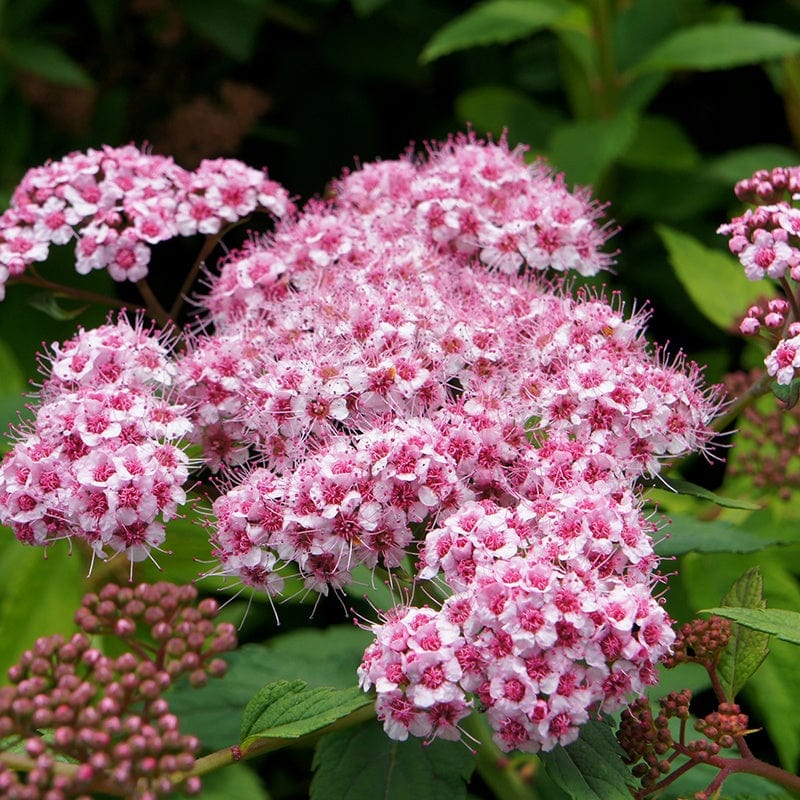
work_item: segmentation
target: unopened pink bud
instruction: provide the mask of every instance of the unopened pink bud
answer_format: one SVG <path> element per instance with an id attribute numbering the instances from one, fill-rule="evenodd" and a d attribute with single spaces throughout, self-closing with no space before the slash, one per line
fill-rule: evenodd
<path id="1" fill-rule="evenodd" d="M 123 618 L 117 621 L 114 627 L 114 633 L 118 636 L 125 638 L 131 636 L 136 632 L 136 626 L 131 619 Z"/>
<path id="2" fill-rule="evenodd" d="M 776 298 L 769 301 L 768 306 L 770 311 L 785 315 L 789 310 L 790 307 L 788 302 L 782 298 Z"/>
<path id="3" fill-rule="evenodd" d="M 760 323 L 755 317 L 747 316 L 740 324 L 739 329 L 743 335 L 754 335 L 758 333 L 760 329 Z"/>
<path id="4" fill-rule="evenodd" d="M 785 320 L 783 315 L 779 313 L 774 312 L 770 312 L 765 316 L 764 321 L 765 325 L 770 328 L 779 328 L 783 325 Z"/>

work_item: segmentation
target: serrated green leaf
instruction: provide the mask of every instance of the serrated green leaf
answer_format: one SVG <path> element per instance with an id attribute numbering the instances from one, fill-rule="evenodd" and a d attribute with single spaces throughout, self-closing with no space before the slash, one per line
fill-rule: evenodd
<path id="1" fill-rule="evenodd" d="M 710 613 L 725 617 L 732 620 L 745 627 L 766 633 L 784 641 L 795 644 L 800 644 L 800 612 L 784 609 L 756 609 L 737 607 L 717 607 L 713 608 L 703 609 L 703 613 Z"/>
<path id="2" fill-rule="evenodd" d="M 732 701 L 750 678 L 759 668 L 769 652 L 769 634 L 751 630 L 734 623 L 731 630 L 731 638 L 719 661 L 717 671 L 728 699 Z M 722 606 L 741 607 L 760 609 L 766 608 L 762 573 L 758 567 L 751 567 L 734 584 L 722 600 Z"/>
<path id="3" fill-rule="evenodd" d="M 786 570 L 786 556 L 778 550 L 751 555 L 718 554 L 703 556 L 691 553 L 683 557 L 681 564 L 681 585 L 693 612 L 700 608 L 716 606 L 734 581 L 750 566 L 760 566 L 764 577 L 765 592 L 768 604 L 776 608 L 800 608 L 800 591 L 795 576 Z M 800 763 L 800 718 L 788 710 L 793 708 L 800 693 L 800 673 L 797 669 L 798 650 L 795 645 L 773 638 L 770 644 L 770 655 L 750 680 L 744 690 L 747 703 L 752 706 L 767 731 L 784 767 L 795 773 Z"/>
<path id="4" fill-rule="evenodd" d="M 339 689 L 328 687 L 309 688 L 303 680 L 278 681 L 265 685 L 248 703 L 243 716 L 241 738 L 243 747 L 247 747 L 257 740 L 267 738 L 299 738 L 328 726 L 355 711 L 374 702 L 374 698 L 358 687 Z"/>
<path id="5" fill-rule="evenodd" d="M 654 549 L 661 556 L 681 555 L 688 552 L 709 553 L 721 552 L 732 553 L 744 553 L 757 552 L 769 547 L 794 543 L 794 539 L 765 538 L 746 529 L 721 520 L 709 521 L 701 521 L 692 516 L 679 514 L 670 514 L 670 524 L 663 529 L 665 537 L 655 545 Z"/>
<path id="6" fill-rule="evenodd" d="M 631 800 L 628 785 L 632 780 L 630 772 L 621 759 L 624 755 L 609 725 L 595 721 L 590 721 L 581 727 L 579 738 L 567 747 L 559 746 L 547 753 L 542 753 L 540 757 L 549 776 L 574 800 Z"/>
<path id="7" fill-rule="evenodd" d="M 613 163 L 629 148 L 635 137 L 639 120 L 638 116 L 633 110 L 623 110 L 611 119 L 574 121 L 562 126 L 555 131 L 550 141 L 549 154 L 554 165 L 565 173 L 570 182 L 593 185 L 599 183 Z"/>
<path id="8" fill-rule="evenodd" d="M 370 722 L 349 729 L 324 736 L 317 745 L 312 766 L 314 771 L 309 800 L 443 800 L 466 800 L 466 783 L 474 769 L 475 759 L 462 743 L 436 740 L 428 744 L 413 736 L 403 743 L 389 739 L 377 722 Z"/>
<path id="9" fill-rule="evenodd" d="M 199 737 L 208 749 L 220 749 L 238 742 L 243 710 L 254 694 L 268 681 L 303 679 L 310 687 L 327 686 L 338 688 L 351 687 L 356 679 L 356 670 L 365 648 L 373 638 L 370 633 L 350 625 L 334 625 L 324 630 L 312 629 L 298 630 L 276 636 L 266 644 L 247 644 L 224 657 L 230 666 L 226 676 L 219 681 L 211 681 L 201 689 L 193 689 L 184 680 L 170 691 L 170 705 L 181 720 L 182 730 Z"/>
<path id="10" fill-rule="evenodd" d="M 657 225 L 656 230 L 667 250 L 670 263 L 678 279 L 698 309 L 712 322 L 724 331 L 730 331 L 737 320 L 757 298 L 774 295 L 774 287 L 768 280 L 752 281 L 747 279 L 739 262 L 732 256 L 722 251 L 709 248 L 692 237 L 663 225 Z M 725 286 L 725 291 L 720 291 L 721 286 Z"/>
<path id="11" fill-rule="evenodd" d="M 634 71 L 665 70 L 715 70 L 778 59 L 800 53 L 800 36 L 770 25 L 751 22 L 725 22 L 699 25 L 676 32 L 654 47 L 646 57 L 634 67 Z"/>
<path id="12" fill-rule="evenodd" d="M 763 506 L 756 502 L 724 497 L 691 482 L 670 476 L 670 477 L 659 479 L 666 487 L 677 494 L 692 496 L 710 501 L 721 507 L 748 510 L 758 510 Z M 654 482 L 650 483 L 654 486 L 660 486 Z"/>
<path id="13" fill-rule="evenodd" d="M 553 25 L 562 15 L 570 10 L 571 4 L 565 0 L 491 0 L 474 7 L 449 22 L 435 33 L 424 49 L 420 57 L 421 63 L 428 63 L 447 54 L 463 49 L 494 44 L 503 44 L 529 36 L 538 31 Z"/>
<path id="14" fill-rule="evenodd" d="M 91 76 L 76 62 L 58 47 L 49 42 L 25 39 L 10 39 L 4 43 L 4 53 L 9 62 L 15 67 L 45 78 L 55 84 L 80 87 L 90 87 L 94 84 Z"/>

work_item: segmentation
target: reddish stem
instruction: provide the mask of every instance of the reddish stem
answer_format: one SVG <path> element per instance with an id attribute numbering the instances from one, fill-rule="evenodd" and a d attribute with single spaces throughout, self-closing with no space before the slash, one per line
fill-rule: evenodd
<path id="1" fill-rule="evenodd" d="M 8 280 L 7 285 L 20 284 L 33 285 L 74 299 L 121 309 L 129 308 L 130 304 L 112 297 L 60 284 L 46 279 L 41 276 L 33 269 L 29 269 L 27 272 Z"/>

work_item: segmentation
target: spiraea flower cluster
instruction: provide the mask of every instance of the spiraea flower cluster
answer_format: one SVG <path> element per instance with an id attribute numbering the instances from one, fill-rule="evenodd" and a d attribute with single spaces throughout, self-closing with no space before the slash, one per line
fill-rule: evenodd
<path id="1" fill-rule="evenodd" d="M 15 191 L 9 208 L 0 217 L 0 300 L 4 294 L 6 279 L 20 275 L 32 264 L 46 260 L 51 246 L 75 242 L 75 269 L 82 275 L 96 269 L 106 269 L 115 281 L 138 281 L 147 275 L 152 245 L 177 236 L 218 233 L 223 226 L 240 220 L 258 209 L 280 218 L 292 207 L 286 191 L 263 172 L 231 159 L 204 160 L 193 173 L 178 166 L 171 158 L 147 153 L 132 145 L 73 153 L 60 160 L 29 170 Z"/>
<path id="2" fill-rule="evenodd" d="M 124 317 L 94 330 L 84 330 L 43 358 L 47 368 L 34 421 L 17 432 L 17 442 L 0 469 L 0 521 L 12 529 L 20 542 L 45 546 L 64 538 L 85 541 L 97 556 L 123 551 L 131 562 L 144 559 L 152 547 L 158 548 L 164 541 L 165 522 L 174 517 L 187 498 L 183 486 L 188 476 L 189 459 L 179 445 L 192 426 L 185 406 L 170 399 L 169 391 L 176 369 L 170 358 L 170 341 L 139 323 L 131 324 Z"/>
<path id="3" fill-rule="evenodd" d="M 800 196 L 800 167 L 779 167 L 770 171 L 762 170 L 736 184 L 735 192 L 738 199 L 753 206 L 719 228 L 717 232 L 729 236 L 729 247 L 743 265 L 747 277 L 752 280 L 770 278 L 778 283 L 783 295 L 750 308 L 739 326 L 744 335 L 763 335 L 771 351 L 765 360 L 767 371 L 782 386 L 792 382 L 800 365 L 800 293 L 797 286 L 800 281 L 800 209 L 793 204 Z"/>
<path id="4" fill-rule="evenodd" d="M 193 607 L 198 595 L 194 588 L 163 583 L 131 587 L 105 586 L 99 594 L 87 594 L 75 618 L 82 631 L 67 639 L 59 635 L 39 639 L 9 671 L 10 684 L 0 688 L 0 734 L 3 750 L 20 747 L 30 761 L 22 775 L 10 764 L 0 763 L 0 791 L 3 796 L 39 800 L 61 800 L 91 797 L 108 786 L 113 793 L 146 800 L 170 795 L 178 788 L 191 795 L 200 792 L 200 778 L 186 776 L 192 769 L 200 741 L 180 732 L 179 723 L 162 694 L 179 676 L 188 674 L 192 683 L 200 686 L 210 676 L 223 676 L 227 665 L 219 656 L 237 645 L 232 625 L 213 622 L 218 607 L 212 599 Z M 102 654 L 92 643 L 91 636 L 104 635 L 129 640 L 146 631 L 152 644 L 139 643 L 138 647 L 115 658 Z"/>
<path id="5" fill-rule="evenodd" d="M 209 281 L 202 323 L 184 337 L 185 348 L 147 378 L 161 410 L 170 409 L 172 425 L 143 426 L 146 447 L 169 447 L 176 460 L 173 503 L 187 466 L 178 436 L 202 453 L 202 466 L 217 474 L 211 537 L 217 566 L 209 571 L 277 597 L 288 574 L 299 576 L 308 592 L 339 592 L 363 565 L 375 575 L 402 568 L 443 598 L 441 608 L 398 607 L 374 628 L 376 642 L 366 653 L 360 672 L 363 687 L 377 687 L 377 709 L 390 736 L 458 737 L 458 722 L 476 703 L 485 708 L 501 748 L 533 751 L 569 742 L 592 712 L 612 709 L 656 679 L 653 667 L 673 641 L 668 619 L 652 593 L 660 580 L 650 538 L 655 526 L 643 517 L 634 482 L 660 471 L 663 460 L 706 448 L 718 400 L 694 365 L 651 349 L 644 338 L 645 313 L 627 316 L 619 297 L 570 289 L 545 270 L 593 275 L 612 260 L 602 249 L 611 232 L 597 204 L 540 164 L 526 165 L 522 151 L 463 135 L 428 150 L 427 155 L 365 165 L 337 181 L 330 196 L 279 222 L 273 233 L 229 254 Z M 81 455 L 65 457 L 77 480 L 57 501 L 40 500 L 33 454 L 23 438 L 2 466 L 5 513 L 28 542 L 46 544 L 63 534 L 70 502 L 89 490 L 99 510 L 74 519 L 94 522 L 95 551 L 125 549 L 132 558 L 161 541 L 140 536 L 131 544 L 127 508 L 104 480 L 128 482 L 116 428 L 89 433 L 60 419 L 62 447 L 77 438 Z M 77 389 L 52 389 L 49 378 L 33 435 L 46 440 L 47 403 Z M 172 514 L 175 506 L 156 504 L 160 521 Z M 58 347 L 52 375 L 65 370 Z"/>

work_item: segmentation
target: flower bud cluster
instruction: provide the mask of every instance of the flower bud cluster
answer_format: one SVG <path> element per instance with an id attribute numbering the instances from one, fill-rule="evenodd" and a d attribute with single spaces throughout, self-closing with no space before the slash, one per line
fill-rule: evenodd
<path id="1" fill-rule="evenodd" d="M 721 703 L 717 711 L 710 713 L 706 717 L 695 722 L 695 729 L 709 739 L 723 748 L 733 747 L 736 738 L 742 736 L 748 729 L 748 716 L 742 713 L 740 708 L 737 704 L 729 703 Z"/>
<path id="2" fill-rule="evenodd" d="M 9 685 L 0 688 L 0 735 L 4 749 L 20 746 L 32 763 L 20 772 L 0 761 L 0 790 L 2 796 L 36 800 L 57 800 L 90 797 L 107 785 L 133 798 L 156 798 L 170 795 L 178 786 L 190 795 L 200 792 L 199 778 L 185 776 L 192 770 L 199 740 L 180 732 L 178 721 L 162 694 L 180 674 L 188 674 L 193 683 L 203 683 L 209 675 L 221 676 L 226 665 L 218 655 L 235 647 L 235 633 L 229 624 L 214 625 L 217 603 L 205 599 L 195 609 L 196 589 L 163 583 L 133 587 L 105 586 L 99 595 L 88 594 L 75 618 L 83 631 L 68 640 L 59 635 L 40 638 L 9 671 Z M 129 641 L 146 628 L 150 637 L 116 658 L 104 655 L 92 643 L 90 636 L 105 633 Z"/>
<path id="3" fill-rule="evenodd" d="M 80 330 L 72 340 L 53 348 L 37 414 L 30 428 L 19 433 L 17 442 L 0 467 L 0 521 L 13 529 L 20 542 L 46 546 L 63 537 L 84 540 L 98 557 L 123 551 L 130 561 L 139 561 L 164 542 L 164 523 L 175 516 L 187 497 L 182 487 L 188 476 L 188 458 L 179 445 L 191 427 L 185 406 L 170 399 L 169 388 L 176 370 L 170 359 L 170 343 L 154 331 L 145 329 L 138 319 L 133 325 L 123 317 L 91 331 Z"/>
<path id="4" fill-rule="evenodd" d="M 708 668 L 715 666 L 721 654 L 727 646 L 730 639 L 731 625 L 729 620 L 712 614 L 708 619 L 698 619 L 682 624 L 677 633 L 671 654 L 664 659 L 665 665 L 670 668 L 682 663 L 697 663 Z"/>
<path id="5" fill-rule="evenodd" d="M 781 408 L 775 402 L 767 403 L 765 399 L 743 409 L 740 418 L 738 436 L 743 440 L 741 457 L 735 456 L 728 461 L 727 474 L 734 478 L 744 474 L 752 486 L 758 490 L 768 490 L 773 495 L 788 503 L 800 485 L 800 409 L 796 405 L 790 409 Z M 744 394 L 759 376 L 754 374 L 736 373 L 726 377 L 726 386 L 729 396 L 735 397 Z"/>
<path id="6" fill-rule="evenodd" d="M 691 692 L 685 690 L 680 693 L 672 693 L 666 698 L 667 704 L 662 700 L 660 712 L 654 719 L 649 701 L 645 698 L 639 698 L 629 705 L 621 715 L 617 738 L 626 755 L 626 762 L 632 767 L 631 772 L 640 781 L 643 788 L 651 788 L 673 768 L 666 757 L 675 744 L 669 726 L 669 719 L 676 716 L 681 719 L 687 719 Z"/>
<path id="7" fill-rule="evenodd" d="M 152 245 L 177 236 L 218 233 L 225 224 L 236 222 L 259 209 L 280 218 L 292 209 L 287 192 L 260 170 L 256 170 L 232 159 L 204 160 L 194 172 L 184 170 L 167 157 L 150 154 L 130 146 L 72 153 L 58 161 L 29 170 L 12 196 L 10 208 L 0 216 L 0 300 L 4 294 L 6 280 L 22 273 L 29 265 L 46 260 L 51 246 L 76 241 L 76 270 L 83 275 L 95 269 L 107 269 L 114 281 L 138 281 L 147 275 Z"/>
<path id="8" fill-rule="evenodd" d="M 764 325 L 767 329 L 780 330 L 784 328 L 790 309 L 790 304 L 782 298 L 775 298 L 765 302 L 766 308 L 760 304 L 753 305 L 748 309 L 745 317 L 739 325 L 740 332 L 745 335 L 755 335 L 759 333 Z M 789 336 L 794 336 L 800 333 L 800 323 L 794 321 L 788 329 Z"/>

